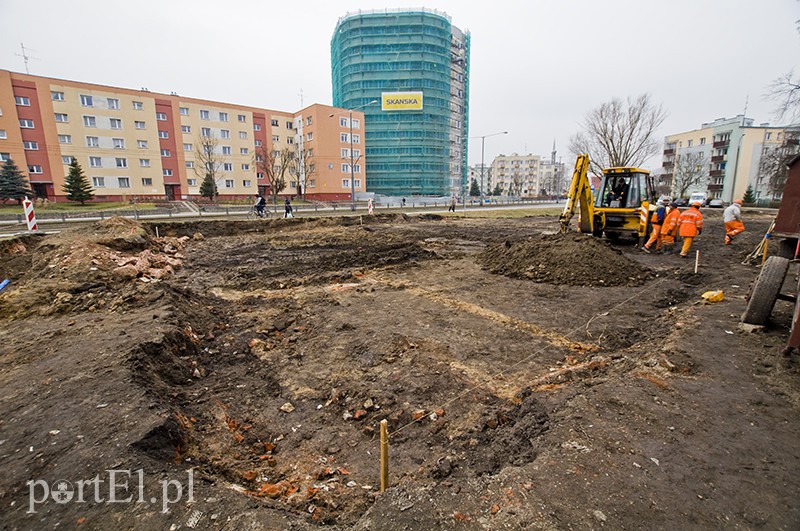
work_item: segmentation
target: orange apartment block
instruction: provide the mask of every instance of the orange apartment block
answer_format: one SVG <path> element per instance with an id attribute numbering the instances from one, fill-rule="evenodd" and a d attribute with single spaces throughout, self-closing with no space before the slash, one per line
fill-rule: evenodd
<path id="1" fill-rule="evenodd" d="M 306 198 L 317 200 L 349 200 L 351 196 L 350 146 L 353 146 L 355 193 L 366 190 L 364 175 L 363 113 L 353 111 L 352 145 L 348 110 L 315 104 L 293 113 L 150 92 L 35 76 L 0 70 L 0 160 L 12 159 L 28 177 L 35 195 L 53 201 L 64 201 L 63 184 L 72 158 L 77 159 L 93 186 L 96 201 L 197 199 L 205 171 L 198 162 L 198 147 L 206 139 L 213 138 L 215 157 L 219 162 L 216 183 L 222 199 L 248 199 L 258 193 L 269 194 L 268 180 L 258 171 L 257 156 L 263 145 L 272 153 L 288 146 L 305 158 L 298 178 L 286 172 L 286 187 L 279 192 L 282 196 L 297 196 L 304 192 Z"/>

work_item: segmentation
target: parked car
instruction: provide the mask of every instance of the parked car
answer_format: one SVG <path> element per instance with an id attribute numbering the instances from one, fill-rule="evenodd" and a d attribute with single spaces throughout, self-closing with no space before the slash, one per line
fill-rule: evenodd
<path id="1" fill-rule="evenodd" d="M 720 208 L 724 207 L 724 203 L 722 199 L 717 198 L 713 198 L 715 199 L 712 199 L 708 202 L 708 206 L 714 208 Z"/>
<path id="2" fill-rule="evenodd" d="M 662 195 L 658 198 L 657 203 L 661 204 L 665 201 L 668 203 L 672 203 L 673 201 L 672 197 L 666 195 Z"/>
<path id="3" fill-rule="evenodd" d="M 688 206 L 689 203 L 687 199 L 685 198 L 679 198 L 675 200 L 675 202 L 679 207 L 683 207 Z"/>
<path id="4" fill-rule="evenodd" d="M 696 202 L 700 202 L 702 207 L 707 205 L 707 195 L 702 192 L 692 193 L 689 199 L 689 204 Z"/>

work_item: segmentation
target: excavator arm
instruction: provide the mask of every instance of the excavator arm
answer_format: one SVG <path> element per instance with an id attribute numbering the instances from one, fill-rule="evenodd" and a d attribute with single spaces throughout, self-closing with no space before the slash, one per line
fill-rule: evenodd
<path id="1" fill-rule="evenodd" d="M 594 221 L 595 215 L 591 187 L 587 173 L 589 164 L 589 156 L 586 154 L 580 154 L 577 158 L 573 175 L 568 192 L 567 202 L 563 212 L 559 218 L 562 233 L 566 233 L 569 229 L 569 225 L 577 207 L 580 213 L 579 226 L 580 232 L 592 234 L 595 232 Z"/>

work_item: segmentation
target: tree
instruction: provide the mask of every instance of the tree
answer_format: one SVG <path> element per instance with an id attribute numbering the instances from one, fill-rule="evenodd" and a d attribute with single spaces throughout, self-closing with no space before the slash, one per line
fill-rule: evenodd
<path id="1" fill-rule="evenodd" d="M 285 174 L 294 164 L 295 152 L 289 145 L 280 150 L 270 150 L 267 146 L 263 144 L 257 148 L 255 155 L 255 164 L 260 173 L 263 173 L 268 182 L 269 190 L 273 200 L 273 205 L 277 205 L 277 196 L 286 186 Z"/>
<path id="2" fill-rule="evenodd" d="M 499 183 L 497 183 L 494 188 L 492 192 L 492 195 L 495 196 L 500 196 L 502 193 L 502 191 Z"/>
<path id="3" fill-rule="evenodd" d="M 298 149 L 297 152 L 288 170 L 297 183 L 298 195 L 304 198 L 307 192 L 307 186 L 310 179 L 316 172 L 316 166 L 312 149 Z"/>
<path id="4" fill-rule="evenodd" d="M 32 195 L 28 182 L 22 173 L 17 167 L 13 160 L 9 158 L 5 162 L 0 173 L 0 199 L 5 203 L 8 199 L 16 200 L 19 205 L 26 196 Z"/>
<path id="5" fill-rule="evenodd" d="M 767 93 L 765 99 L 773 100 L 776 105 L 774 112 L 775 117 L 779 120 L 786 118 L 789 122 L 793 123 L 800 118 L 800 76 L 794 78 L 794 72 L 791 71 L 773 80 L 767 89 Z"/>
<path id="6" fill-rule="evenodd" d="M 743 199 L 743 203 L 750 204 L 756 203 L 755 202 L 756 198 L 753 189 L 751 185 L 748 185 L 748 186 L 744 195 Z"/>
<path id="7" fill-rule="evenodd" d="M 86 200 L 91 200 L 94 196 L 93 189 L 88 179 L 83 172 L 81 167 L 75 158 L 72 158 L 63 188 L 69 201 L 77 201 L 84 205 Z"/>
<path id="8" fill-rule="evenodd" d="M 218 194 L 218 189 L 215 182 L 214 178 L 211 173 L 207 173 L 202 182 L 200 188 L 200 195 L 208 199 L 213 202 L 215 198 Z"/>
<path id="9" fill-rule="evenodd" d="M 676 198 L 686 197 L 689 189 L 693 187 L 701 186 L 708 175 L 708 158 L 705 152 L 690 152 L 676 155 L 675 160 L 673 182 L 673 189 Z"/>
<path id="10" fill-rule="evenodd" d="M 764 147 L 759 163 L 759 174 L 756 187 L 766 181 L 768 191 L 774 199 L 779 199 L 785 186 L 788 175 L 788 164 L 800 151 L 800 128 L 787 128 L 783 135 L 783 142 L 779 145 Z"/>
<path id="11" fill-rule="evenodd" d="M 651 100 L 649 94 L 643 94 L 634 99 L 628 97 L 626 101 L 616 98 L 587 113 L 581 126 L 582 130 L 570 138 L 569 149 L 576 155 L 583 153 L 589 154 L 591 172 L 601 176 L 603 168 L 610 167 L 642 166 L 650 157 L 657 155 L 661 150 L 661 142 L 656 136 L 657 130 L 666 118 L 666 114 L 660 105 L 655 105 Z"/>
<path id="12" fill-rule="evenodd" d="M 479 186 L 476 179 L 473 178 L 471 181 L 469 191 L 469 195 L 472 197 L 476 197 L 480 196 L 480 193 Z"/>
<path id="13" fill-rule="evenodd" d="M 195 151 L 195 159 L 194 171 L 197 176 L 203 178 L 201 185 L 204 185 L 207 193 L 204 194 L 201 186 L 201 196 L 209 198 L 212 202 L 218 194 L 218 186 L 217 181 L 224 165 L 224 157 L 219 146 L 219 141 L 212 136 L 200 135 L 198 138 L 197 147 Z M 214 187 L 205 184 L 210 180 Z"/>

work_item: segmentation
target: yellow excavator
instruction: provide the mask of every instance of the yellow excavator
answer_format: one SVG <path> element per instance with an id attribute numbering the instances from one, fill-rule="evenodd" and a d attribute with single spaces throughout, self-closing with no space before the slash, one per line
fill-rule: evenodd
<path id="1" fill-rule="evenodd" d="M 560 217 L 561 233 L 569 230 L 570 220 L 579 208 L 578 231 L 599 236 L 604 234 L 612 240 L 625 236 L 631 236 L 643 239 L 647 234 L 650 204 L 654 203 L 656 192 L 649 171 L 633 167 L 616 167 L 604 169 L 602 175 L 599 188 L 594 195 L 588 176 L 589 156 L 585 154 L 578 155 L 564 210 Z"/>

